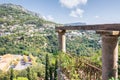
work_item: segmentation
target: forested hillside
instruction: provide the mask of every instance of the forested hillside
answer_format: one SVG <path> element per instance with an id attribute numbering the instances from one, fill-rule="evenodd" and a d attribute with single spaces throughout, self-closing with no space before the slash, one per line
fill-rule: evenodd
<path id="1" fill-rule="evenodd" d="M 58 24 L 46 20 L 41 17 L 40 14 L 29 11 L 25 9 L 21 6 L 20 5 L 6 4 L 1 4 L 0 7 L 0 54 L 4 54 L 8 53 L 15 54 L 27 54 L 31 53 L 34 55 L 36 55 L 42 52 L 56 53 L 58 50 L 58 45 L 57 34 L 54 29 Z M 98 44 L 99 38 L 98 39 L 96 35 L 94 37 L 94 32 L 90 33 L 92 32 L 75 31 L 77 35 L 71 34 L 71 31 L 70 31 L 66 34 L 67 38 L 67 51 L 71 53 L 76 53 L 80 55 L 87 55 L 91 54 L 93 50 L 99 49 L 99 42 Z M 78 34 L 80 33 L 81 35 Z M 75 44 L 77 45 L 74 45 Z"/>
<path id="2" fill-rule="evenodd" d="M 45 51 L 48 50 L 48 52 L 50 48 L 47 49 L 48 46 L 50 41 L 49 42 L 49 38 L 51 38 L 55 35 L 51 33 L 54 33 L 54 29 L 56 24 L 54 23 L 43 19 L 39 14 L 29 11 L 18 5 L 8 4 L 1 4 L 0 7 L 0 46 L 0 54 L 4 54 L 8 53 L 15 54 L 25 54 L 32 53 L 36 54 L 40 51 L 39 50 Z"/>
<path id="3" fill-rule="evenodd" d="M 101 65 L 101 54 L 100 50 L 101 46 L 101 41 L 98 34 L 97 36 L 94 31 L 68 31 L 66 32 L 67 52 L 69 54 L 66 54 L 59 52 L 58 47 L 58 37 L 56 32 L 55 31 L 55 26 L 62 25 L 57 23 L 45 20 L 40 14 L 27 10 L 21 6 L 20 5 L 8 4 L 0 4 L 0 55 L 11 54 L 23 55 L 23 59 L 27 64 L 28 60 L 25 57 L 25 55 L 29 57 L 32 55 L 36 58 L 34 59 L 32 56 L 31 60 L 33 60 L 33 63 L 31 67 L 24 70 L 18 71 L 9 70 L 8 73 L 0 72 L 4 74 L 5 75 L 0 75 L 1 80 L 7 79 L 14 76 L 14 79 L 16 76 L 16 80 L 19 79 L 24 79 L 28 78 L 28 80 L 31 76 L 31 80 L 37 80 L 37 78 L 45 78 L 45 74 L 48 74 L 49 77 L 53 75 L 51 74 L 52 73 L 56 74 L 56 70 L 60 65 L 57 64 L 57 60 L 60 61 L 61 61 L 61 66 L 64 72 L 62 73 L 64 74 L 70 79 L 79 79 L 78 74 L 76 72 L 80 71 L 76 68 L 80 66 L 78 65 L 76 61 L 80 59 L 85 58 L 87 57 L 87 59 L 92 61 L 93 63 L 97 63 L 97 65 Z M 48 70 L 45 71 L 47 64 L 46 66 L 47 62 L 49 65 Z M 69 75 L 67 74 L 69 71 L 73 71 Z M 17 62 L 20 62 L 22 60 L 17 60 Z M 50 57 L 46 58 L 47 55 Z M 55 77 L 57 75 L 54 75 L 54 79 Z M 47 58 L 48 58 L 50 59 L 48 60 Z M 53 72 L 50 73 L 50 72 L 51 71 Z M 45 73 L 48 72 L 49 72 L 49 73 Z"/>

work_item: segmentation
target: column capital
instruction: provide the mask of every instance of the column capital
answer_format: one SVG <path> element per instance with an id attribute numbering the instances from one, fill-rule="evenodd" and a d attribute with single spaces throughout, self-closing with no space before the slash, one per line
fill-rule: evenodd
<path id="1" fill-rule="evenodd" d="M 103 30 L 96 31 L 97 34 L 109 36 L 120 36 L 120 31 L 112 31 L 104 30 Z"/>

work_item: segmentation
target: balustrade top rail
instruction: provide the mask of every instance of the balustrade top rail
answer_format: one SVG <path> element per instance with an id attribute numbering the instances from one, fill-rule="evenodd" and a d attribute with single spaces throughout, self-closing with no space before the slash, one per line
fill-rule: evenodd
<path id="1" fill-rule="evenodd" d="M 84 25 L 70 26 L 61 26 L 54 28 L 57 30 L 55 31 L 66 30 L 103 30 L 116 31 L 120 31 L 120 24 L 99 24 L 95 25 Z"/>

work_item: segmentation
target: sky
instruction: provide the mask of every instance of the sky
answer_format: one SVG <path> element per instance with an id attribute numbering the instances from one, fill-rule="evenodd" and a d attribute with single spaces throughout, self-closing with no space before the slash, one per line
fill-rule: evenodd
<path id="1" fill-rule="evenodd" d="M 61 24 L 70 23 L 83 22 L 87 24 L 103 24 L 116 23 L 120 23 L 120 0 L 0 0 L 0 4 L 6 3 L 10 3 L 20 5 L 29 10 L 35 12 L 39 13 L 42 17 L 48 20 L 53 21 L 57 23 L 63 23 Z"/>

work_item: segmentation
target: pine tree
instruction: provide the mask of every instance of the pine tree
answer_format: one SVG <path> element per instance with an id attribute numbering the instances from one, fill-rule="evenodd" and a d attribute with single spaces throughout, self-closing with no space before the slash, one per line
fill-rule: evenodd
<path id="1" fill-rule="evenodd" d="M 6 76 L 2 79 L 4 80 L 8 80 Z"/>
<path id="2" fill-rule="evenodd" d="M 50 80 L 53 80 L 53 75 L 52 74 L 53 72 L 52 67 L 49 68 Z"/>
<path id="3" fill-rule="evenodd" d="M 46 59 L 45 72 L 45 80 L 49 80 L 49 58 L 47 53 L 46 55 Z"/>
<path id="4" fill-rule="evenodd" d="M 28 80 L 31 80 L 30 73 L 30 68 L 28 66 L 27 71 L 27 76 Z"/>
<path id="5" fill-rule="evenodd" d="M 11 68 L 10 71 L 10 80 L 13 80 L 13 68 Z"/>
<path id="6" fill-rule="evenodd" d="M 54 80 L 58 80 L 57 73 L 58 65 L 58 61 L 56 60 L 55 64 L 55 68 L 54 72 L 55 70 L 54 75 Z"/>

